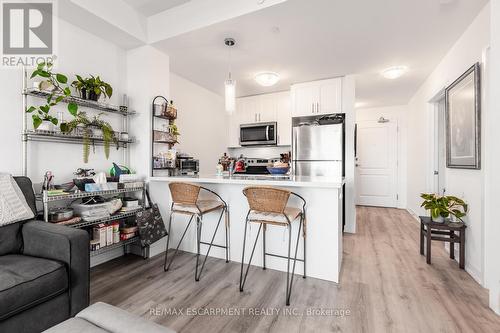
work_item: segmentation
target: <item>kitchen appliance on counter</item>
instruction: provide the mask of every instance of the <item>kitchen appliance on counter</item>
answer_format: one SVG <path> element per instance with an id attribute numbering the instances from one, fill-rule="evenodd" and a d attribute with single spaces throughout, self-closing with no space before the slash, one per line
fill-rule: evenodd
<path id="1" fill-rule="evenodd" d="M 344 170 L 344 163 L 345 157 L 344 143 L 345 133 L 344 126 L 345 114 L 332 114 L 328 115 L 303 117 L 296 117 L 292 119 L 293 132 L 292 149 L 292 164 L 295 175 L 306 176 L 325 176 L 342 178 L 345 175 Z"/>
<path id="2" fill-rule="evenodd" d="M 242 161 L 244 164 L 244 170 L 241 171 L 235 170 L 234 174 L 257 175 L 266 175 L 270 174 L 267 167 L 275 162 L 279 162 L 280 158 L 265 159 L 253 158 L 243 158 L 238 161 Z"/>
<path id="3" fill-rule="evenodd" d="M 195 175 L 199 173 L 199 160 L 189 156 L 184 156 L 181 155 L 177 156 L 177 165 L 178 173 L 181 175 Z"/>
<path id="4" fill-rule="evenodd" d="M 277 122 L 270 122 L 266 123 L 244 124 L 240 125 L 240 146 L 248 146 L 277 145 Z"/>

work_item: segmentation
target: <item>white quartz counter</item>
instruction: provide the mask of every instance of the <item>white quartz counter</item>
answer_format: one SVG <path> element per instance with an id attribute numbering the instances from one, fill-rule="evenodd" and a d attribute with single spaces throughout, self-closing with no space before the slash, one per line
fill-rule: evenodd
<path id="1" fill-rule="evenodd" d="M 299 176 L 284 176 L 262 175 L 238 175 L 228 176 L 206 175 L 197 175 L 195 176 L 183 176 L 161 177 L 152 177 L 148 180 L 152 182 L 170 182 L 174 181 L 195 183 L 218 184 L 260 185 L 295 187 L 331 188 L 340 188 L 345 183 L 343 178 Z"/>

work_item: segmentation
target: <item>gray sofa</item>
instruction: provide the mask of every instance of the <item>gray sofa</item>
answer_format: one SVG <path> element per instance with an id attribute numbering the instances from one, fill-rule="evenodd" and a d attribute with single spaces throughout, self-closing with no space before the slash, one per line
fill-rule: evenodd
<path id="1" fill-rule="evenodd" d="M 33 332 L 39 332 L 49 328 L 75 315 L 89 305 L 89 237 L 86 231 L 33 220 L 20 222 L 0 227 L 0 332 L 10 333 Z M 29 206 L 36 215 L 35 198 L 31 181 L 26 177 L 14 177 L 17 183 L 21 189 Z"/>

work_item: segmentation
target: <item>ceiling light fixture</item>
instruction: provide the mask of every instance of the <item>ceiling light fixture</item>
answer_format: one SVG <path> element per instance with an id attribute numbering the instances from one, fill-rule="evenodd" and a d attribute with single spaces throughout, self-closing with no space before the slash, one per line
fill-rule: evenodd
<path id="1" fill-rule="evenodd" d="M 236 98 L 235 94 L 235 90 L 236 82 L 232 79 L 231 74 L 231 49 L 236 43 L 233 38 L 227 38 L 223 41 L 229 50 L 229 58 L 228 79 L 224 81 L 225 89 L 225 109 L 228 114 L 232 114 L 235 110 Z"/>
<path id="2" fill-rule="evenodd" d="M 280 79 L 279 75 L 277 73 L 273 72 L 261 72 L 256 74 L 254 78 L 256 82 L 262 86 L 267 87 L 275 85 Z"/>
<path id="3" fill-rule="evenodd" d="M 383 72 L 382 70 L 382 76 L 386 78 L 387 79 L 392 79 L 390 80 L 396 79 L 400 77 L 405 74 L 408 70 L 409 69 L 405 66 L 396 66 L 385 69 Z"/>

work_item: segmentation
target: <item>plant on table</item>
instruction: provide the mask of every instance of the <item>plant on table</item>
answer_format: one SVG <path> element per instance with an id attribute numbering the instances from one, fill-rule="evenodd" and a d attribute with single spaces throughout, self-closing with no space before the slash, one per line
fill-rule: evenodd
<path id="1" fill-rule="evenodd" d="M 76 75 L 77 80 L 74 80 L 71 85 L 78 91 L 83 99 L 87 99 L 91 100 L 96 101 L 100 98 L 101 94 L 109 98 L 112 96 L 113 92 L 112 86 L 104 81 L 102 81 L 100 77 L 91 75 L 89 78 L 84 78 L 80 75 Z"/>
<path id="2" fill-rule="evenodd" d="M 27 108 L 26 112 L 32 114 L 33 125 L 36 130 L 44 122 L 49 122 L 54 125 L 58 125 L 58 119 L 54 117 L 50 114 L 50 108 L 60 103 L 65 98 L 71 96 L 71 91 L 67 83 L 68 80 L 66 75 L 59 73 L 54 73 L 52 70 L 54 65 L 50 62 L 42 62 L 37 65 L 37 67 L 32 73 L 30 78 L 40 77 L 44 79 L 53 87 L 48 96 L 44 105 L 36 106 L 31 106 Z M 78 111 L 78 107 L 77 103 L 69 102 L 67 108 L 71 115 L 76 115 Z"/>
<path id="3" fill-rule="evenodd" d="M 429 194 L 422 193 L 420 198 L 424 199 L 421 205 L 424 209 L 429 210 L 431 216 L 434 221 L 441 220 L 453 216 L 459 220 L 463 222 L 462 218 L 467 214 L 468 209 L 468 205 L 461 199 L 457 197 L 453 196 L 441 196 L 433 193 Z"/>
<path id="4" fill-rule="evenodd" d="M 89 118 L 85 112 L 79 112 L 74 119 L 69 122 L 61 124 L 61 131 L 65 133 L 70 133 L 77 129 L 81 131 L 83 142 L 83 159 L 84 163 L 88 163 L 88 159 L 90 154 L 90 146 L 92 142 L 92 136 L 95 136 L 96 131 L 101 131 L 104 145 L 104 150 L 106 158 L 109 158 L 111 142 L 115 143 L 118 150 L 118 140 L 112 127 L 109 123 L 101 119 L 101 113 L 93 117 Z"/>

